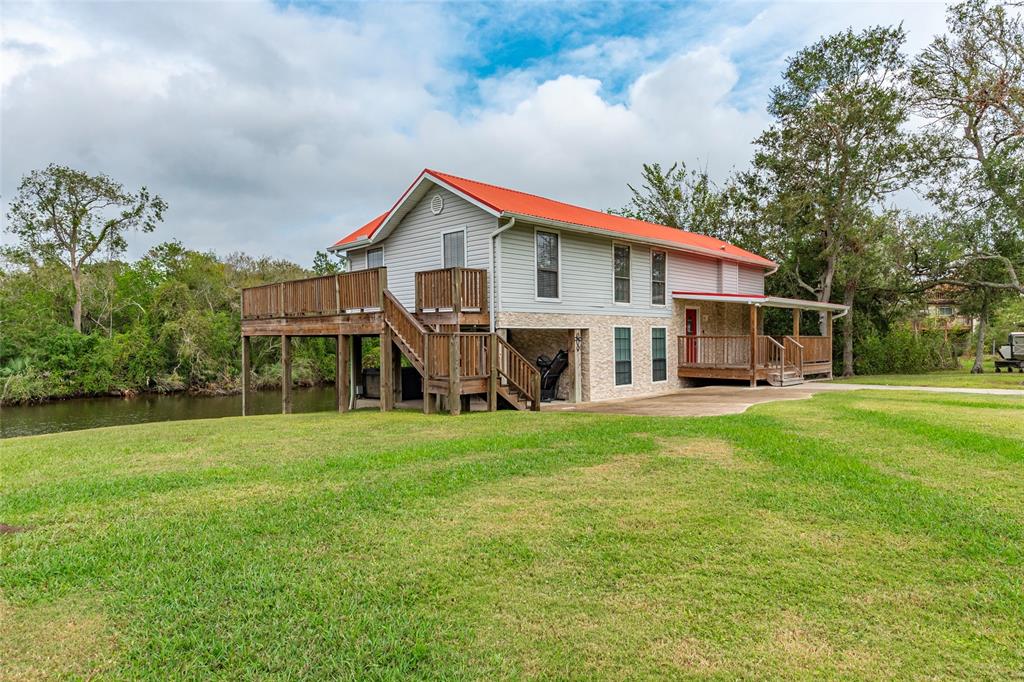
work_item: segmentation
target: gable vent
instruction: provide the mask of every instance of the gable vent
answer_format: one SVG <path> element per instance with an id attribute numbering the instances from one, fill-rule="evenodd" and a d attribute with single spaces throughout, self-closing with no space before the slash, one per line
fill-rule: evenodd
<path id="1" fill-rule="evenodd" d="M 440 194 L 435 194 L 432 198 L 430 204 L 430 209 L 433 215 L 438 215 L 442 212 L 444 203 L 443 198 Z"/>

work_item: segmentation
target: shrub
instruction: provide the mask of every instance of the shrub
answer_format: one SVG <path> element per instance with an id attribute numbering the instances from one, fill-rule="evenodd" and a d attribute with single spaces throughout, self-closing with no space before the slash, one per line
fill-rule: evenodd
<path id="1" fill-rule="evenodd" d="M 883 335 L 873 333 L 860 340 L 855 349 L 855 369 L 858 374 L 909 374 L 922 373 L 956 366 L 956 360 L 951 346 L 940 332 L 923 332 L 916 335 L 907 328 L 896 328 Z"/>

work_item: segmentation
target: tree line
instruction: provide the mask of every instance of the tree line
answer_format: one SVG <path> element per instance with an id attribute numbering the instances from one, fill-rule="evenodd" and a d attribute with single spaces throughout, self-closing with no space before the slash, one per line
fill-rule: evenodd
<path id="1" fill-rule="evenodd" d="M 852 310 L 842 321 L 839 356 L 844 372 L 922 371 L 956 361 L 948 335 L 911 335 L 906 323 L 930 292 L 938 291 L 981 320 L 975 343 L 975 371 L 980 371 L 987 329 L 995 324 L 999 334 L 1024 322 L 1024 26 L 1014 7 L 970 0 L 948 8 L 947 31 L 914 57 L 904 53 L 906 35 L 901 27 L 878 27 L 829 35 L 791 57 L 769 100 L 770 126 L 755 140 L 752 164 L 719 183 L 685 163 L 644 165 L 641 186 L 630 186 L 632 199 L 616 213 L 716 236 L 772 258 L 781 268 L 767 283 L 770 294 L 843 303 Z M 240 290 L 245 287 L 339 270 L 340 263 L 319 252 L 310 271 L 285 260 L 196 252 L 175 241 L 160 244 L 134 262 L 123 259 L 129 233 L 154 231 L 168 209 L 165 200 L 145 188 L 132 192 L 111 178 L 54 164 L 25 175 L 9 208 L 7 229 L 17 242 L 0 250 L 0 403 L 69 396 L 180 390 L 219 392 L 236 390 L 240 371 Z M 333 380 L 333 348 L 322 339 L 305 339 L 296 344 L 294 373 L 300 383 Z M 279 384 L 277 339 L 256 339 L 253 358 L 257 387 Z M 919 197 L 923 210 L 897 209 L 894 198 L 911 191 Z"/>
<path id="2" fill-rule="evenodd" d="M 935 38 L 919 55 L 907 57 L 903 27 L 874 27 L 858 32 L 848 30 L 824 38 L 789 59 L 780 84 L 772 90 L 768 109 L 773 122 L 755 141 L 752 165 L 717 184 L 703 171 L 678 162 L 666 167 L 654 162 L 643 167 L 643 181 L 620 214 L 717 236 L 774 259 L 781 268 L 767 283 L 772 294 L 843 303 L 852 311 L 842 319 L 841 362 L 845 376 L 855 373 L 858 343 L 874 348 L 878 334 L 903 333 L 901 325 L 930 293 L 941 293 L 979 321 L 973 371 L 981 372 L 987 329 L 998 315 L 1014 315 L 1024 294 L 1024 29 L 1017 7 L 970 0 L 947 9 L 947 34 Z M 894 197 L 915 193 L 922 210 L 897 209 Z"/>

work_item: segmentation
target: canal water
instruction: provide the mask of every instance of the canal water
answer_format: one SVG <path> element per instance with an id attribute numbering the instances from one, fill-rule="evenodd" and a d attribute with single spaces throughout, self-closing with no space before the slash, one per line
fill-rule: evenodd
<path id="1" fill-rule="evenodd" d="M 204 418 L 211 418 L 241 415 L 241 395 L 202 397 L 183 394 L 149 395 L 128 399 L 110 397 L 73 399 L 40 404 L 0 407 L 0 438 L 12 437 L 126 424 Z M 330 411 L 334 409 L 334 390 L 332 386 L 311 388 L 293 389 L 293 412 Z M 254 414 L 278 414 L 281 409 L 280 391 L 260 391 L 253 393 Z"/>

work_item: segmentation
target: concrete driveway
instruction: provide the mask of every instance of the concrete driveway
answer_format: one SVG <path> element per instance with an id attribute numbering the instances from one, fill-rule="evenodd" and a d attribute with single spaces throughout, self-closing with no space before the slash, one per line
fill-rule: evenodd
<path id="1" fill-rule="evenodd" d="M 711 386 L 683 389 L 677 392 L 653 397 L 603 401 L 576 405 L 569 403 L 548 403 L 541 406 L 544 411 L 569 411 L 595 413 L 650 416 L 712 416 L 742 413 L 753 405 L 770 401 L 804 399 L 824 391 L 885 390 L 1019 396 L 1024 404 L 1024 391 L 1011 389 L 983 389 L 869 385 L 865 384 L 842 384 L 822 382 L 808 382 L 797 386 L 782 387 L 760 386 L 756 388 L 735 385 L 725 386 Z"/>

